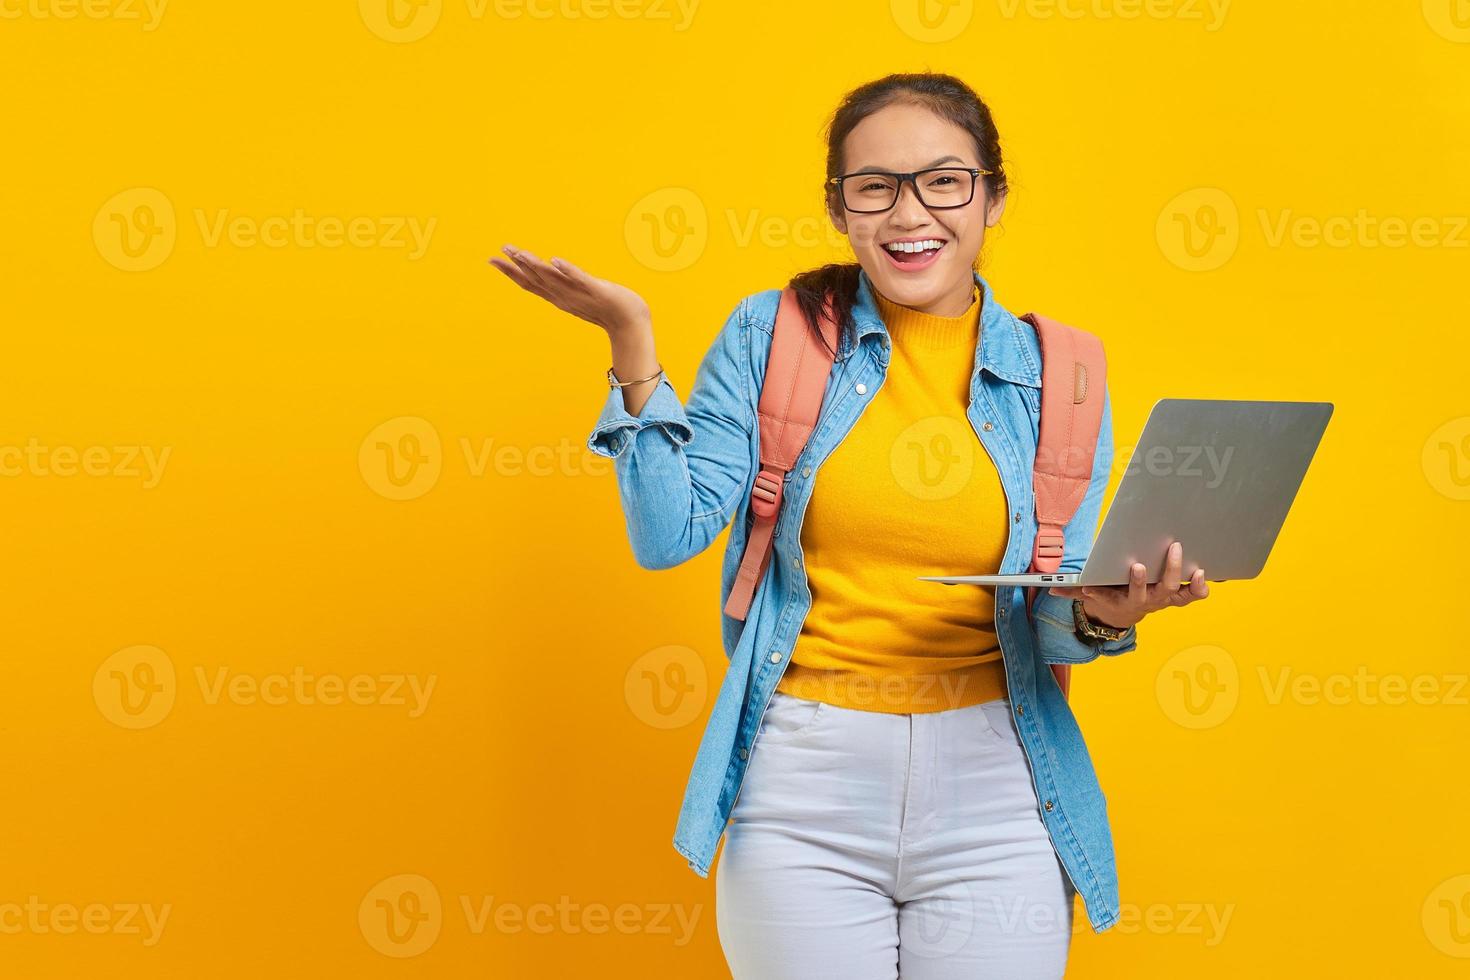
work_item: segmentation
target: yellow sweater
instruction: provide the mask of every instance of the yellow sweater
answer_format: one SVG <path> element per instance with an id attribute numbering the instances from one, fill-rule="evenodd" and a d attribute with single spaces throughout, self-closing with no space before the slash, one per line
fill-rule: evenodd
<path id="1" fill-rule="evenodd" d="M 893 345 L 889 370 L 848 434 L 821 466 L 803 522 L 801 537 L 813 602 L 777 690 L 796 696 L 858 709 L 900 713 L 942 711 L 1006 696 L 1006 680 L 994 623 L 994 588 L 917 581 L 916 575 L 997 571 L 1009 537 L 1008 508 L 999 475 L 966 415 L 979 332 L 980 301 L 978 291 L 967 313 L 956 317 L 933 316 L 875 297 Z"/>

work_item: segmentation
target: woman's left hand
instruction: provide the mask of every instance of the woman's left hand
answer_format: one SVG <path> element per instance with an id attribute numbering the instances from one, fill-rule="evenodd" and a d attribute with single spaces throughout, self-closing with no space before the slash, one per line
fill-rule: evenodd
<path id="1" fill-rule="evenodd" d="M 1163 574 L 1159 582 L 1151 585 L 1145 582 L 1146 567 L 1138 562 L 1130 567 L 1129 583 L 1125 586 L 1077 586 L 1050 588 L 1050 594 L 1082 599 L 1087 617 L 1094 622 L 1116 628 L 1126 628 L 1138 622 L 1149 613 L 1165 608 L 1183 606 L 1207 597 L 1209 588 L 1202 568 L 1196 569 L 1185 589 L 1180 586 L 1182 567 L 1182 544 L 1176 540 L 1170 545 Z"/>

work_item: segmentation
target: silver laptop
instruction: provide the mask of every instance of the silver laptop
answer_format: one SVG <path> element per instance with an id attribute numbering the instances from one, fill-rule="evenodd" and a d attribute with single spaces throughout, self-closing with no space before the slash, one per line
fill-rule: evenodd
<path id="1" fill-rule="evenodd" d="M 1335 407 L 1329 402 L 1306 402 L 1164 398 L 1155 402 L 1081 573 L 920 576 L 921 580 L 952 584 L 1007 585 L 1034 587 L 1061 585 L 1125 585 L 1133 562 L 1145 565 L 1147 583 L 1157 583 L 1163 575 L 1168 545 L 1175 540 L 1182 542 L 1182 583 L 1200 566 L 1211 581 L 1253 578 L 1262 570 Z"/>

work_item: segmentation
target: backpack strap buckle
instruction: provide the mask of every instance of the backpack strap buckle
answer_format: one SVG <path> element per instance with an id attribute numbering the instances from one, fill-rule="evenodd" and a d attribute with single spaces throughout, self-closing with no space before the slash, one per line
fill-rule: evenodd
<path id="1" fill-rule="evenodd" d="M 1040 525 L 1034 543 L 1032 565 L 1034 570 L 1042 572 L 1054 572 L 1059 566 L 1064 554 L 1064 530 L 1056 525 Z"/>
<path id="2" fill-rule="evenodd" d="M 751 493 L 751 509 L 759 518 L 770 519 L 776 515 L 780 507 L 785 476 L 779 472 L 763 467 L 756 476 Z"/>

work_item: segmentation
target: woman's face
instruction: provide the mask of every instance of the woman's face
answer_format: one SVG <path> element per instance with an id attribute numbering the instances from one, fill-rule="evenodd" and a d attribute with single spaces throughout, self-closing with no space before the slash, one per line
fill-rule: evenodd
<path id="1" fill-rule="evenodd" d="M 930 210 L 917 200 L 912 182 L 903 182 L 896 205 L 882 213 L 856 213 L 845 210 L 839 197 L 831 197 L 832 221 L 848 238 L 857 258 L 879 292 L 893 302 L 937 315 L 956 316 L 968 310 L 974 285 L 973 269 L 984 240 L 985 229 L 1000 220 L 1005 196 L 990 197 L 983 176 L 977 180 L 973 199 L 966 206 Z M 843 173 L 868 170 L 910 172 L 947 165 L 984 169 L 969 132 L 920 106 L 895 103 L 863 119 L 847 136 L 843 149 Z M 918 261 L 902 262 L 885 246 L 894 241 L 934 240 L 943 244 L 929 256 L 907 256 Z"/>

